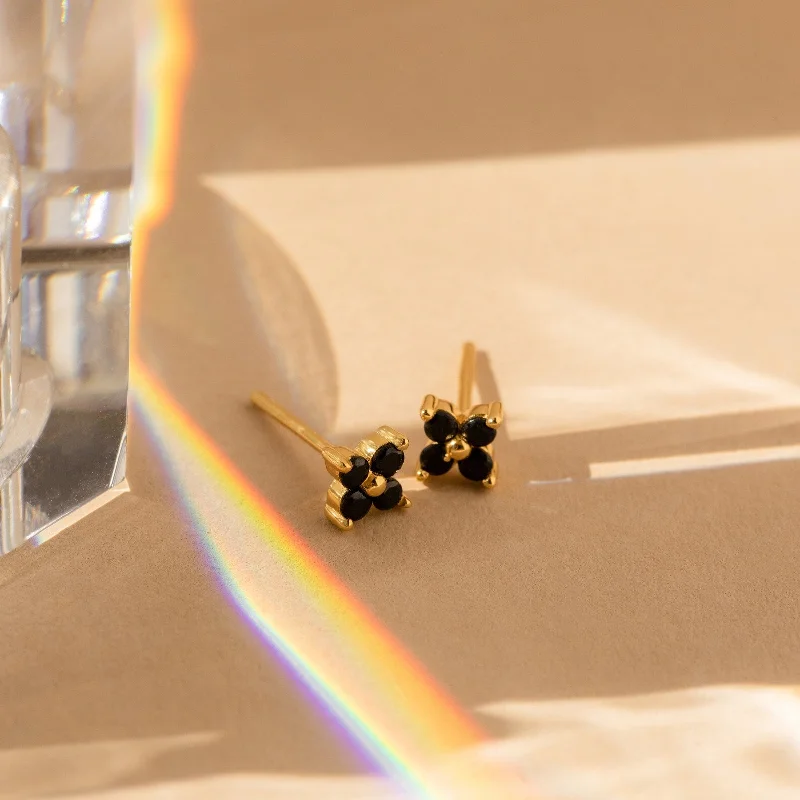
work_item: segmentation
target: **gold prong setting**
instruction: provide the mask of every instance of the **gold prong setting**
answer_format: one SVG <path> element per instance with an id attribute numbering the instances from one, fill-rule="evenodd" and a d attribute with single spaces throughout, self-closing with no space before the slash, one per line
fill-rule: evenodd
<path id="1" fill-rule="evenodd" d="M 404 463 L 404 452 L 409 446 L 409 439 L 389 426 L 382 426 L 378 430 L 361 440 L 352 451 L 342 448 L 331 448 L 339 459 L 338 463 L 344 463 L 346 453 L 352 453 L 348 462 L 350 470 L 336 473 L 331 470 L 333 455 L 323 454 L 329 471 L 334 477 L 327 494 L 325 513 L 327 518 L 341 530 L 351 530 L 354 522 L 364 517 L 373 508 L 382 511 L 411 507 L 411 501 L 406 497 L 398 480 L 394 477 Z M 359 469 L 358 477 L 363 479 L 357 484 L 350 476 Z"/>
<path id="2" fill-rule="evenodd" d="M 486 414 L 486 423 L 491 429 L 496 429 L 503 423 L 503 412 L 502 403 L 495 401 L 490 403 Z"/>
<path id="3" fill-rule="evenodd" d="M 487 488 L 492 488 L 496 485 L 498 468 L 496 462 L 493 462 L 492 470 L 489 475 L 482 482 L 483 486 Z"/>
<path id="4" fill-rule="evenodd" d="M 350 474 L 358 465 L 352 461 L 356 455 L 354 451 L 344 447 L 337 447 L 331 446 L 323 449 L 322 454 L 329 472 L 333 477 L 337 477 L 341 474 Z"/>
<path id="5" fill-rule="evenodd" d="M 437 409 L 437 398 L 433 395 L 426 395 L 422 403 L 420 410 L 420 416 L 424 423 L 432 418 Z"/>
<path id="6" fill-rule="evenodd" d="M 487 488 L 495 487 L 497 476 L 497 467 L 492 452 L 492 443 L 503 420 L 502 404 L 498 402 L 473 406 L 467 410 L 458 410 L 448 401 L 428 395 L 424 398 L 419 414 L 424 422 L 424 431 L 429 441 L 420 454 L 416 474 L 417 480 L 426 481 L 432 476 L 445 475 L 456 463 L 462 476 L 471 481 L 480 483 Z"/>
<path id="7" fill-rule="evenodd" d="M 374 498 L 379 496 L 385 492 L 387 484 L 387 479 L 380 475 L 375 475 L 369 480 L 362 484 L 362 488 L 370 497 Z"/>
<path id="8" fill-rule="evenodd" d="M 382 426 L 378 429 L 377 433 L 381 438 L 403 451 L 407 450 L 410 444 L 409 439 L 394 429 L 388 426 Z"/>
<path id="9" fill-rule="evenodd" d="M 341 531 L 348 531 L 352 529 L 354 525 L 353 521 L 343 516 L 340 512 L 335 510 L 332 506 L 326 505 L 325 512 L 327 518 L 332 523 Z"/>

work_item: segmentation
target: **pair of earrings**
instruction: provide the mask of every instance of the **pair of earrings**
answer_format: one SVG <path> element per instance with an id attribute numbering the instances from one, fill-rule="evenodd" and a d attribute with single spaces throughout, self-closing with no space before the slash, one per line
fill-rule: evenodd
<path id="1" fill-rule="evenodd" d="M 360 441 L 354 449 L 333 445 L 300 421 L 263 392 L 254 392 L 251 397 L 252 403 L 320 452 L 332 480 L 326 496 L 325 515 L 339 530 L 349 530 L 374 507 L 381 511 L 410 507 L 411 503 L 395 476 L 404 464 L 409 439 L 389 426 L 383 426 Z M 500 401 L 471 406 L 472 387 L 475 381 L 476 352 L 473 343 L 465 343 L 463 350 L 460 374 L 458 405 L 426 394 L 420 409 L 425 434 L 430 441 L 420 453 L 416 476 L 421 481 L 448 473 L 455 463 L 464 477 L 491 489 L 496 483 L 497 471 L 492 444 L 504 417 Z"/>

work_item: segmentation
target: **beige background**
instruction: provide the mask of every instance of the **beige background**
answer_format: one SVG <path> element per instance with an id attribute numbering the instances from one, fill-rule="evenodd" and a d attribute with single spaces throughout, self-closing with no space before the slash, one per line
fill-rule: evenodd
<path id="1" fill-rule="evenodd" d="M 144 284 L 141 341 L 146 359 L 190 413 L 393 633 L 467 709 L 509 701 L 630 694 L 727 682 L 796 684 L 800 675 L 798 498 L 800 424 L 797 298 L 800 111 L 796 103 L 800 12 L 792 2 L 473 2 L 336 2 L 199 2 L 194 5 L 197 58 L 184 114 L 175 208 L 152 242 Z M 12 755 L 120 741 L 128 761 L 101 774 L 93 757 L 73 769 L 19 767 L 6 785 L 58 792 L 241 772 L 312 775 L 354 774 L 357 764 L 218 593 L 135 414 L 128 474 L 133 491 L 40 548 L 14 554 L 0 563 L 0 742 Z M 491 494 L 449 480 L 415 492 L 412 511 L 369 521 L 350 538 L 333 534 L 313 495 L 326 484 L 316 455 L 248 409 L 244 399 L 256 385 L 269 390 L 336 438 L 356 438 L 374 422 L 405 428 L 422 445 L 414 410 L 425 392 L 453 393 L 458 343 L 467 335 L 481 346 L 479 393 L 506 401 L 509 419 L 497 446 L 502 481 Z M 730 467 L 697 471 L 685 457 L 722 453 Z M 492 734 L 510 730 L 498 717 L 480 717 Z"/>

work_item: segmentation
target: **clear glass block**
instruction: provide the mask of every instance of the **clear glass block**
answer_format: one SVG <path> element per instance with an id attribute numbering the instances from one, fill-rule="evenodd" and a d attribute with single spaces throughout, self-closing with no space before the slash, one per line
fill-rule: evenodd
<path id="1" fill-rule="evenodd" d="M 117 0 L 0 0 L 0 124 L 9 132 L 23 170 L 23 241 L 26 247 L 105 246 L 130 242 L 133 80 L 133 39 L 132 4 Z"/>
<path id="2" fill-rule="evenodd" d="M 0 226 L 0 307 L 5 311 L 2 361 L 0 367 L 0 505 L 2 512 L 1 554 L 37 535 L 40 540 L 68 522 L 71 515 L 124 481 L 132 199 L 131 195 L 134 64 L 132 5 L 124 0 L 0 0 L 0 128 L 0 197 L 4 198 Z"/>

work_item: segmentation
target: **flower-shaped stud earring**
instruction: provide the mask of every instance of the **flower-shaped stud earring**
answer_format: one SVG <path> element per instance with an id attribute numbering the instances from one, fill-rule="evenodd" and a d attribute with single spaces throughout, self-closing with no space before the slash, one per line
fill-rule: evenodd
<path id="1" fill-rule="evenodd" d="M 444 475 L 456 463 L 462 476 L 472 481 L 480 482 L 487 488 L 494 487 L 497 477 L 497 466 L 494 460 L 492 443 L 496 436 L 497 429 L 503 420 L 502 404 L 498 401 L 471 406 L 471 395 L 474 382 L 476 353 L 474 344 L 468 342 L 463 346 L 458 407 L 454 408 L 451 402 L 427 394 L 419 411 L 424 424 L 424 432 L 431 442 L 421 452 L 416 477 L 423 482 L 430 477 Z"/>
<path id="2" fill-rule="evenodd" d="M 332 445 L 317 433 L 303 424 L 263 392 L 254 392 L 250 401 L 320 452 L 333 479 L 328 489 L 325 508 L 326 517 L 340 530 L 351 530 L 354 522 L 364 517 L 374 507 L 384 512 L 394 508 L 407 508 L 411 505 L 395 475 L 404 463 L 404 452 L 409 446 L 408 439 L 390 427 L 384 426 L 360 441 L 354 449 Z"/>

